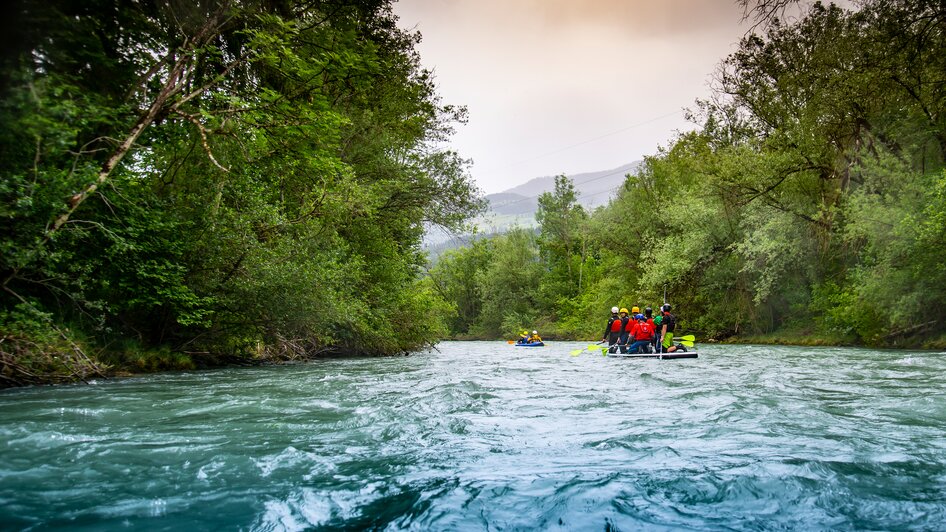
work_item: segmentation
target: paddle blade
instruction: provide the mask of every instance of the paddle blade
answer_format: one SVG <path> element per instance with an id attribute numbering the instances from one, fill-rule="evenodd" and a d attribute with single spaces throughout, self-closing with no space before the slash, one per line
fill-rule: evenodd
<path id="1" fill-rule="evenodd" d="M 509 344 L 513 344 L 516 342 L 513 340 L 507 340 L 507 343 Z"/>
<path id="2" fill-rule="evenodd" d="M 576 350 L 572 350 L 570 353 L 571 356 L 577 356 L 581 354 L 581 353 L 585 351 L 585 349 L 578 349 Z"/>
<path id="3" fill-rule="evenodd" d="M 676 337 L 675 335 L 674 340 L 677 341 L 685 341 L 694 342 L 695 340 L 695 336 L 691 334 L 692 335 L 687 335 Z"/>

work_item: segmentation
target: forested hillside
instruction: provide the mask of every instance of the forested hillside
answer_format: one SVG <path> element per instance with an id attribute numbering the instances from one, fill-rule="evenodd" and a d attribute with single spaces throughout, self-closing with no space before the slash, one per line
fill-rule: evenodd
<path id="1" fill-rule="evenodd" d="M 573 183 L 561 176 L 554 192 L 539 197 L 539 236 L 518 230 L 444 255 L 430 273 L 441 293 L 459 309 L 451 329 L 456 336 L 493 337 L 536 326 L 551 336 L 597 338 L 611 306 L 658 305 L 667 297 L 686 328 L 713 339 L 759 335 L 801 342 L 825 341 L 888 345 L 943 345 L 946 326 L 946 10 L 940 2 L 907 0 L 867 0 L 855 11 L 815 3 L 797 22 L 785 23 L 777 18 L 788 1 L 743 2 L 760 23 L 718 67 L 712 98 L 698 102 L 690 115 L 699 128 L 677 138 L 627 178 L 623 192 L 608 206 L 589 214 L 577 204 Z"/>
<path id="2" fill-rule="evenodd" d="M 0 266 L 3 290 L 0 296 L 0 381 L 3 385 L 87 378 L 115 368 L 152 369 L 214 364 L 229 360 L 289 358 L 326 352 L 393 354 L 431 343 L 444 335 L 445 304 L 418 274 L 424 262 L 419 245 L 425 222 L 456 228 L 481 207 L 462 160 L 456 153 L 434 149 L 465 116 L 464 109 L 441 104 L 414 48 L 420 36 L 397 29 L 388 0 L 348 1 L 215 0 L 188 2 L 49 1 L 16 3 L 5 13 L 5 45 L 0 66 Z"/>

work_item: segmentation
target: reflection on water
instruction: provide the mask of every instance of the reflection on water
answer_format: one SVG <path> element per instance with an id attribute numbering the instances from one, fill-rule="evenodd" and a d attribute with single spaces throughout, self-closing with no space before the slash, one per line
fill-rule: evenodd
<path id="1" fill-rule="evenodd" d="M 829 348 L 705 346 L 699 359 L 671 361 L 610 359 L 585 353 L 573 358 L 569 352 L 585 345 L 561 342 L 528 351 L 497 342 L 448 342 L 429 352 L 394 358 L 332 359 L 300 365 L 158 375 L 72 386 L 10 390 L 0 394 L 0 504 L 3 528 L 304 530 L 313 528 L 514 529 L 941 529 L 946 520 L 946 390 L 941 383 L 946 357 L 943 353 Z"/>

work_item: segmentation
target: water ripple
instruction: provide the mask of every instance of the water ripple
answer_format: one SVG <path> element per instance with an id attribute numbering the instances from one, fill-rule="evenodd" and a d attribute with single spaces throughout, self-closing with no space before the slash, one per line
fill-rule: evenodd
<path id="1" fill-rule="evenodd" d="M 545 349 L 518 350 L 499 342 L 448 342 L 432 352 L 392 358 L 331 359 L 298 365 L 154 375 L 75 386 L 10 390 L 0 394 L 0 504 L 7 518 L 3 528 L 260 530 L 361 529 L 468 530 L 498 529 L 591 530 L 941 530 L 946 516 L 946 395 L 941 384 L 946 364 L 944 353 L 833 348 L 706 346 L 696 360 L 616 360 L 590 354 L 568 355 L 586 344 L 552 342 Z"/>

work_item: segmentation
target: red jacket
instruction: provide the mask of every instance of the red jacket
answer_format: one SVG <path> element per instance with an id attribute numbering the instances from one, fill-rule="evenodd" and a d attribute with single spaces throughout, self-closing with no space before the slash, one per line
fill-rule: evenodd
<path id="1" fill-rule="evenodd" d="M 639 341 L 644 340 L 651 340 L 654 335 L 654 326 L 652 323 L 645 321 L 638 321 L 632 324 L 629 322 L 626 330 L 634 339 Z"/>

